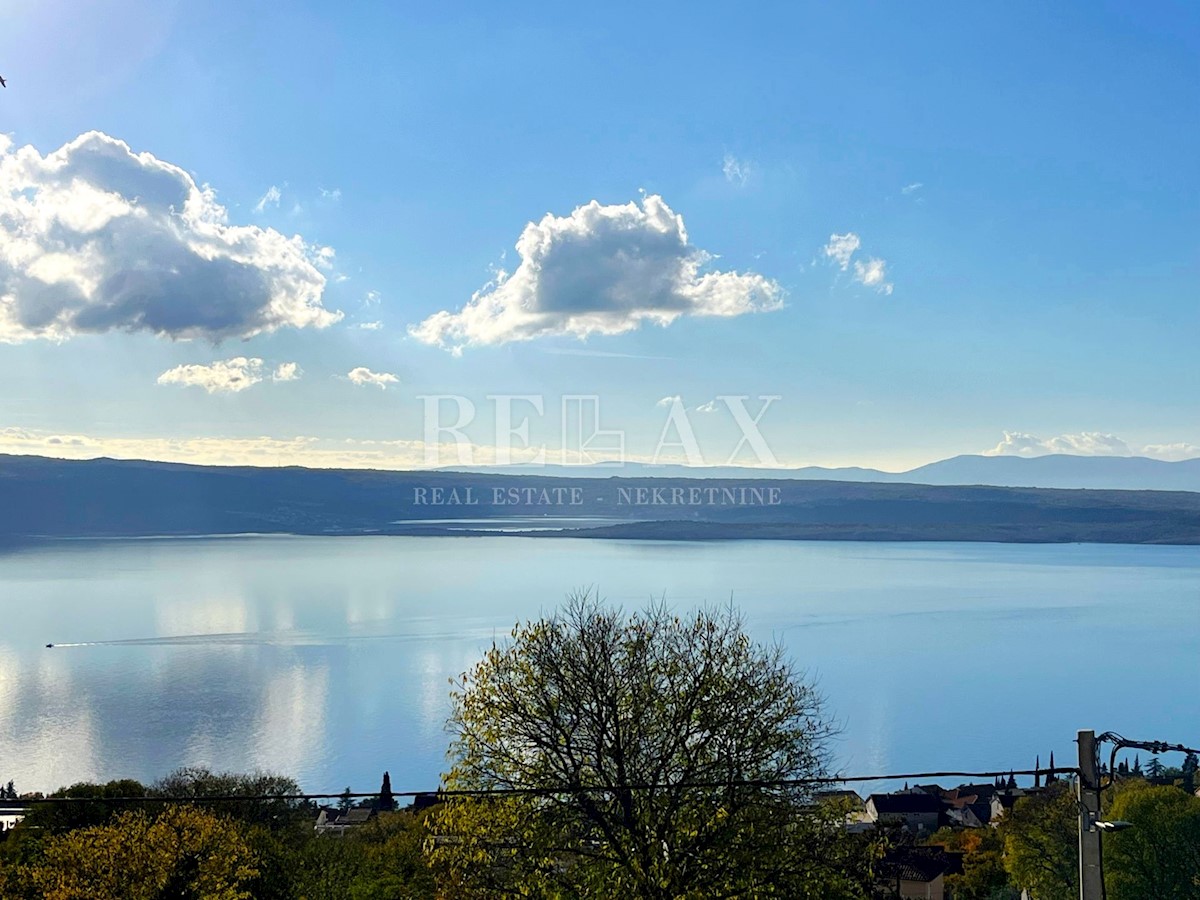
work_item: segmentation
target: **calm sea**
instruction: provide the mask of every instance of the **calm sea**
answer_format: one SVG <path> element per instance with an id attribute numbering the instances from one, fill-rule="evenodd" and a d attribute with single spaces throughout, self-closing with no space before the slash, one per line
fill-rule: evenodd
<path id="1" fill-rule="evenodd" d="M 741 542 L 695 544 L 496 538 L 342 538 L 258 537 L 59 542 L 0 552 L 0 779 L 27 790 L 122 776 L 150 780 L 184 764 L 243 771 L 261 768 L 292 774 L 309 790 L 374 790 L 386 768 L 396 789 L 434 789 L 444 762 L 448 680 L 470 666 L 494 637 L 504 638 L 515 621 L 552 610 L 572 588 L 595 587 L 610 601 L 633 607 L 662 596 L 680 608 L 735 602 L 757 638 L 780 641 L 819 684 L 843 730 L 835 751 L 845 773 L 1032 766 L 1036 754 L 1070 762 L 1077 728 L 1112 729 L 1144 739 L 1195 740 L 1200 652 L 1200 548 L 1173 547 Z"/>

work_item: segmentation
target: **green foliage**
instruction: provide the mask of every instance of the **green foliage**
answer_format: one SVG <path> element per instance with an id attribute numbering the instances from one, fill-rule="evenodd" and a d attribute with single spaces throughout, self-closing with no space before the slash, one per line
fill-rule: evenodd
<path id="1" fill-rule="evenodd" d="M 1129 780 L 1119 785 L 1107 815 L 1109 819 L 1130 821 L 1135 827 L 1104 837 L 1104 854 L 1107 893 L 1110 900 L 1189 900 L 1200 897 L 1200 799 L 1172 786 L 1154 786 L 1140 780 Z"/>
<path id="2" fill-rule="evenodd" d="M 261 772 L 249 774 L 215 773 L 205 767 L 189 767 L 179 769 L 155 783 L 147 791 L 147 797 L 186 797 L 209 801 L 204 805 L 214 811 L 250 824 L 257 824 L 276 829 L 290 822 L 305 821 L 315 813 L 312 806 L 302 801 L 282 799 L 287 796 L 301 793 L 300 787 L 291 777 Z M 236 799 L 241 798 L 276 797 L 281 799 Z M 217 800 L 211 798 L 235 798 Z"/>
<path id="3" fill-rule="evenodd" d="M 237 822 L 192 807 L 175 805 L 152 817 L 142 811 L 123 812 L 106 823 L 46 837 L 36 862 L 0 870 L 0 886 L 5 897 L 50 900 L 161 900 L 248 900 L 253 896 L 247 888 L 257 874 L 256 861 Z"/>
<path id="4" fill-rule="evenodd" d="M 949 851 L 963 853 L 963 874 L 946 876 L 946 884 L 955 900 L 1016 900 L 1020 893 L 1012 885 L 1004 865 L 1004 839 L 998 828 L 982 828 L 954 830 L 947 828 L 934 833 L 926 843 L 940 846 Z"/>
<path id="5" fill-rule="evenodd" d="M 1012 882 L 1016 887 L 1028 889 L 1039 900 L 1075 900 L 1078 896 L 1078 809 L 1074 794 L 1069 785 L 1060 782 L 1042 794 L 1019 799 L 1001 821 L 1000 829 L 1005 847 L 1004 864 Z"/>
<path id="6" fill-rule="evenodd" d="M 406 812 L 384 813 L 341 836 L 318 836 L 308 841 L 297 861 L 296 881 L 293 896 L 305 900 L 422 900 L 436 896 L 433 874 L 426 861 L 422 847 L 426 835 L 425 826 L 420 818 Z"/>
<path id="7" fill-rule="evenodd" d="M 113 815 L 142 808 L 136 804 L 109 802 L 114 798 L 134 798 L 146 796 L 147 788 L 137 781 L 127 779 L 110 781 L 104 784 L 81 782 L 65 788 L 61 788 L 49 796 L 53 798 L 84 798 L 96 801 L 84 803 L 38 804 L 32 807 L 24 823 L 28 827 L 55 834 L 107 822 Z"/>
<path id="8" fill-rule="evenodd" d="M 1194 794 L 1196 787 L 1196 774 L 1199 767 L 1200 769 L 1200 759 L 1198 759 L 1196 754 L 1189 752 L 1186 756 L 1180 771 L 1183 790 L 1189 794 Z"/>
<path id="9" fill-rule="evenodd" d="M 386 813 L 342 836 L 317 836 L 312 827 L 316 813 L 303 804 L 281 798 L 300 791 L 292 779 L 275 775 L 215 773 L 205 769 L 182 769 L 147 788 L 132 781 L 76 785 L 58 791 L 55 796 L 89 798 L 86 803 L 37 806 L 0 846 L 0 897 L 24 900 L 125 897 L 176 900 L 195 898 L 274 900 L 415 900 L 435 897 L 433 877 L 422 850 L 426 832 L 421 820 L 408 813 Z M 154 796 L 195 797 L 195 804 L 153 802 Z M 112 797 L 144 797 L 148 800 L 136 806 L 104 802 Z M 265 802 L 248 798 L 265 794 Z"/>
<path id="10" fill-rule="evenodd" d="M 859 879 L 871 853 L 846 839 L 841 826 L 808 803 L 809 791 L 793 787 L 752 787 L 733 783 L 804 778 L 824 772 L 829 729 L 819 696 L 798 675 L 779 647 L 753 645 L 733 611 L 677 617 L 660 605 L 632 615 L 608 609 L 590 596 L 577 596 L 556 616 L 516 626 L 507 645 L 494 645 L 452 694 L 453 767 L 445 779 L 448 789 L 533 789 L 540 793 L 486 798 L 454 797 L 432 815 L 431 856 L 451 896 L 595 896 L 600 897 L 839 896 L 830 861 L 847 861 L 845 881 Z"/>

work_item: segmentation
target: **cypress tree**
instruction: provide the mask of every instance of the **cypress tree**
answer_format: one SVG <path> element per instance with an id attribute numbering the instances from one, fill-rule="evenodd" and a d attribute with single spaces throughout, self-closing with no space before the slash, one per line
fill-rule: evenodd
<path id="1" fill-rule="evenodd" d="M 1189 752 L 1186 757 L 1181 768 L 1183 780 L 1183 789 L 1190 794 L 1194 794 L 1196 789 L 1196 773 L 1198 768 L 1200 768 L 1200 761 L 1195 754 Z"/>
<path id="2" fill-rule="evenodd" d="M 390 772 L 384 771 L 383 778 L 379 798 L 378 809 L 388 811 L 396 809 L 396 802 L 393 795 L 390 777 Z"/>

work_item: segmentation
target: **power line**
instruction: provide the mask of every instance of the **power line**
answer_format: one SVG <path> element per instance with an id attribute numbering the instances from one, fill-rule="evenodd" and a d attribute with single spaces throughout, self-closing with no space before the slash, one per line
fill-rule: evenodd
<path id="1" fill-rule="evenodd" d="M 981 778 L 1014 777 L 1018 775 L 1077 775 L 1080 769 L 1060 766 L 1055 768 L 1021 769 L 1008 769 L 1001 771 L 944 771 L 886 774 L 830 776 L 795 779 L 778 779 L 668 783 L 642 783 L 612 786 L 568 786 L 528 788 L 444 789 L 417 791 L 391 791 L 393 797 L 433 797 L 547 796 L 570 794 L 604 794 L 619 791 L 645 791 L 691 789 L 818 787 L 864 782 L 896 781 L 935 778 Z M 46 805 L 80 803 L 196 803 L 219 802 L 332 800 L 378 798 L 381 791 L 368 792 L 270 794 L 250 795 L 246 794 L 96 797 L 48 797 L 17 801 L 27 805 Z"/>

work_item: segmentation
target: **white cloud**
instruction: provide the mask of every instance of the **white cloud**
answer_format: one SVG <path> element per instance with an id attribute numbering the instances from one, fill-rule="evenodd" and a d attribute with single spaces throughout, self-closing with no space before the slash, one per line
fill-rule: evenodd
<path id="1" fill-rule="evenodd" d="M 1200 456 L 1200 447 L 1182 442 L 1168 444 L 1132 445 L 1114 434 L 1095 432 L 1084 432 L 1073 434 L 1066 434 L 1044 439 L 1028 433 L 1005 431 L 1003 439 L 994 448 L 981 452 L 986 456 L 1012 456 L 1033 457 L 1051 454 L 1063 454 L 1089 456 L 1142 456 L 1165 460 L 1175 460 L 1188 459 Z"/>
<path id="2" fill-rule="evenodd" d="M 409 330 L 420 341 L 458 351 L 467 346 L 500 344 L 552 335 L 618 334 L 636 329 L 645 321 L 665 326 L 682 316 L 732 316 L 781 308 L 784 293 L 776 282 L 755 273 L 701 271 L 713 257 L 689 243 L 683 220 L 657 195 L 646 196 L 641 203 L 604 206 L 594 201 L 561 218 L 548 213 L 539 223 L 528 223 L 515 247 L 522 261 L 511 275 L 502 271 L 458 312 L 440 311 Z"/>
<path id="3" fill-rule="evenodd" d="M 902 195 L 909 196 L 921 190 L 925 186 L 920 182 L 914 182 L 905 186 L 901 189 Z"/>
<path id="4" fill-rule="evenodd" d="M 376 373 L 365 367 L 357 367 L 349 372 L 346 377 L 353 383 L 357 385 L 376 385 L 385 390 L 387 385 L 398 383 L 399 379 L 395 375 L 388 373 Z"/>
<path id="5" fill-rule="evenodd" d="M 257 437 L 233 438 L 220 437 L 169 438 L 67 434 L 9 427 L 0 429 L 0 453 L 29 454 L 75 459 L 88 459 L 102 457 L 180 462 L 210 465 L 307 466 L 333 468 L 367 468 L 410 469 L 423 466 L 424 446 L 422 440 L 360 441 L 299 436 L 290 438 Z M 450 443 L 445 450 L 447 458 L 451 458 L 456 445 Z M 480 458 L 490 458 L 484 447 Z"/>
<path id="6" fill-rule="evenodd" d="M 716 411 L 718 407 L 716 400 L 711 400 L 696 407 L 696 411 L 704 413 L 711 413 Z"/>
<path id="7" fill-rule="evenodd" d="M 384 327 L 382 321 L 371 321 L 371 322 L 358 323 L 357 328 L 364 330 L 373 331 L 381 330 Z"/>
<path id="8" fill-rule="evenodd" d="M 260 213 L 264 212 L 267 206 L 271 206 L 278 207 L 281 199 L 281 191 L 277 186 L 271 185 L 254 207 L 254 211 Z"/>
<path id="9" fill-rule="evenodd" d="M 336 253 L 331 247 L 325 246 L 312 249 L 312 260 L 315 265 L 321 269 L 330 270 L 334 267 Z"/>
<path id="10" fill-rule="evenodd" d="M 1144 455 L 1167 461 L 1176 461 L 1200 457 L 1200 446 L 1184 442 L 1177 442 L 1168 444 L 1153 444 L 1144 446 L 1143 451 Z"/>
<path id="11" fill-rule="evenodd" d="M 831 234 L 830 239 L 823 249 L 824 255 L 834 261 L 844 272 L 848 269 L 851 258 L 861 245 L 861 241 L 857 233 L 849 232 L 845 234 Z"/>
<path id="12" fill-rule="evenodd" d="M 35 455 L 70 459 L 92 459 L 100 457 L 190 463 L 201 465 L 302 466 L 322 468 L 410 470 L 428 468 L 426 443 L 418 439 L 375 440 L 309 437 L 170 437 L 68 434 L 12 427 L 0 427 L 0 454 Z M 490 445 L 469 443 L 469 452 L 474 465 L 494 465 L 507 453 L 514 463 L 534 463 L 543 453 L 546 464 L 578 464 L 578 451 L 533 447 L 498 448 Z M 436 446 L 442 467 L 458 462 L 460 447 L 454 440 Z M 656 461 L 652 454 L 627 454 L 627 461 L 649 463 Z M 685 457 L 662 454 L 657 462 L 687 462 Z"/>
<path id="13" fill-rule="evenodd" d="M 744 186 L 750 177 L 753 170 L 751 163 L 746 160 L 740 160 L 728 153 L 724 157 L 722 167 L 723 174 L 727 181 L 738 186 Z"/>
<path id="14" fill-rule="evenodd" d="M 342 193 L 340 189 L 327 189 L 323 188 L 319 188 L 319 192 L 322 199 L 333 202 L 341 201 Z"/>
<path id="15" fill-rule="evenodd" d="M 364 297 L 363 305 L 368 307 L 378 305 L 381 300 L 381 295 L 379 291 L 373 290 L 368 290 Z"/>
<path id="16" fill-rule="evenodd" d="M 887 281 L 886 270 L 887 262 L 881 258 L 871 257 L 864 262 L 860 260 L 853 260 L 853 281 L 876 290 L 881 293 L 889 295 L 893 292 L 894 285 Z M 849 269 L 854 255 L 861 247 L 861 240 L 859 235 L 852 231 L 845 234 L 831 234 L 829 241 L 823 248 L 823 254 L 837 265 L 844 272 Z"/>
<path id="17" fill-rule="evenodd" d="M 280 383 L 295 381 L 300 379 L 303 373 L 298 364 L 294 362 L 286 362 L 277 366 L 272 375 L 272 381 Z"/>
<path id="18" fill-rule="evenodd" d="M 187 172 L 148 153 L 134 154 L 125 143 L 98 132 L 89 132 L 44 157 L 30 145 L 14 150 L 10 140 L 0 140 L 0 343 L 41 338 L 61 340 L 81 332 L 142 331 L 178 339 L 247 337 L 283 327 L 325 327 L 341 319 L 341 313 L 322 307 L 326 279 L 317 267 L 331 265 L 334 251 L 265 228 L 228 224 L 227 213 L 209 186 L 198 186 Z"/>
<path id="19" fill-rule="evenodd" d="M 263 359 L 239 357 L 232 359 L 214 362 L 210 365 L 191 364 L 178 366 L 163 373 L 157 379 L 157 384 L 201 387 L 209 393 L 237 393 L 263 381 Z"/>
<path id="20" fill-rule="evenodd" d="M 856 260 L 854 264 L 854 280 L 866 286 L 888 295 L 893 293 L 893 285 L 886 280 L 886 261 L 878 258 L 869 258 L 866 263 Z"/>
<path id="21" fill-rule="evenodd" d="M 670 407 L 677 403 L 682 403 L 682 398 L 678 395 L 673 395 L 671 396 L 667 396 L 662 398 L 656 402 L 656 406 L 661 407 Z"/>

